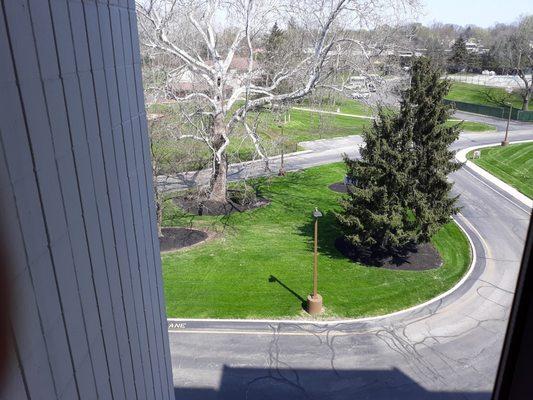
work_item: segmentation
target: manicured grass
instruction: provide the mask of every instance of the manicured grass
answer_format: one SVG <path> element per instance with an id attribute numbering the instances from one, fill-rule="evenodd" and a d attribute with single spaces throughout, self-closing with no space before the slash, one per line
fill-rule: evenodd
<path id="1" fill-rule="evenodd" d="M 514 144 L 503 147 L 501 146 L 481 149 L 481 155 L 479 159 L 471 160 L 476 164 L 510 185 L 514 187 L 522 193 L 533 199 L 533 143 L 524 143 L 522 144 Z M 471 158 L 472 154 L 467 155 Z"/>
<path id="2" fill-rule="evenodd" d="M 490 101 L 488 96 L 486 94 L 487 92 L 493 95 L 497 98 L 499 98 L 506 95 L 505 89 L 473 84 L 458 82 L 453 82 L 451 88 L 450 92 L 447 97 L 448 99 L 457 101 L 498 107 L 501 106 Z M 514 108 L 522 109 L 522 102 L 521 98 L 518 94 L 513 93 L 510 99 Z M 533 104 L 530 104 L 529 110 L 533 110 Z"/>
<path id="3" fill-rule="evenodd" d="M 316 109 L 320 109 L 330 111 L 336 111 L 338 110 L 342 113 L 348 114 L 357 115 L 371 116 L 373 112 L 372 108 L 365 104 L 359 101 L 350 99 L 344 99 L 338 98 L 334 101 L 319 101 L 304 99 L 299 106 L 309 108 Z"/>
<path id="4" fill-rule="evenodd" d="M 463 131 L 470 132 L 483 132 L 496 131 L 496 127 L 492 125 L 483 123 L 468 121 L 463 121 Z"/>
<path id="5" fill-rule="evenodd" d="M 209 228 L 220 232 L 221 237 L 194 248 L 162 256 L 164 287 L 168 317 L 257 318 L 288 317 L 293 318 L 301 317 L 301 305 L 312 288 L 312 241 L 313 223 L 311 213 L 317 206 L 323 213 L 319 227 L 319 292 L 323 295 L 328 317 L 357 317 L 382 314 L 408 307 L 427 300 L 452 287 L 463 275 L 469 266 L 470 258 L 469 245 L 461 230 L 452 222 L 444 226 L 432 240 L 445 260 L 442 268 L 425 271 L 396 271 L 367 267 L 349 261 L 335 249 L 334 241 L 339 235 L 333 212 L 338 209 L 339 194 L 327 189 L 328 184 L 341 180 L 344 174 L 344 164 L 334 164 L 289 174 L 283 178 L 262 179 L 255 182 L 260 193 L 271 200 L 271 204 L 263 208 L 223 218 L 184 216 L 168 203 L 165 212 L 165 224 L 170 225 L 183 225 Z"/>
<path id="6" fill-rule="evenodd" d="M 496 127 L 492 125 L 488 124 L 470 121 L 462 121 L 462 130 L 466 132 L 485 132 L 496 131 Z M 446 125 L 453 125 L 458 123 L 461 121 L 453 120 L 448 120 Z"/>
<path id="7" fill-rule="evenodd" d="M 284 133 L 287 137 L 296 142 L 344 136 L 361 134 L 364 127 L 370 125 L 372 120 L 340 115 L 324 114 L 302 110 L 290 109 L 291 120 L 284 127 Z M 271 130 L 276 129 L 271 126 Z"/>
<path id="8" fill-rule="evenodd" d="M 257 126 L 257 131 L 266 154 L 273 156 L 280 154 L 283 148 L 285 153 L 298 151 L 298 142 L 361 134 L 364 127 L 372 122 L 368 119 L 319 113 L 293 109 L 289 111 L 290 117 L 283 121 L 282 128 L 274 115 L 267 109 L 259 113 L 248 113 L 250 124 Z M 170 151 L 174 153 L 173 158 L 181 162 L 176 164 L 177 171 L 167 171 L 171 173 L 202 168 L 210 165 L 210 151 L 205 144 L 191 139 L 182 139 L 181 145 Z M 230 144 L 228 148 L 229 162 L 247 161 L 258 157 L 255 147 L 251 139 L 244 131 L 242 126 L 238 126 L 230 138 Z M 155 104 L 150 107 L 149 112 L 163 114 L 166 122 L 176 130 L 180 129 L 175 121 L 179 121 L 179 113 L 177 104 Z"/>
<path id="9" fill-rule="evenodd" d="M 326 114 L 292 108 L 282 120 L 282 127 L 274 114 L 267 109 L 259 113 L 249 113 L 249 118 L 252 124 L 257 126 L 257 131 L 266 154 L 270 156 L 279 155 L 283 149 L 285 153 L 295 152 L 299 150 L 298 142 L 348 136 L 361 134 L 364 128 L 372 123 L 371 119 L 353 117 L 342 115 Z M 192 139 L 182 139 L 180 145 L 164 150 L 169 159 L 168 170 L 164 169 L 161 173 L 172 174 L 184 171 L 201 169 L 209 166 L 211 161 L 210 151 L 205 144 Z M 250 160 L 259 158 L 251 138 L 243 131 L 242 127 L 238 127 L 231 137 L 228 151 L 230 163 Z M 164 121 L 170 129 L 179 130 L 179 113 L 177 104 L 153 104 L 148 111 L 164 115 Z M 365 104 L 352 100 L 337 100 L 334 111 L 338 105 L 343 113 L 358 115 L 368 115 L 372 112 Z M 490 125 L 473 122 L 463 122 L 464 131 L 486 132 L 495 129 Z M 331 104 L 323 103 L 319 106 L 313 103 L 308 103 L 301 106 L 327 109 L 331 109 Z M 451 120 L 449 123 L 458 123 Z"/>

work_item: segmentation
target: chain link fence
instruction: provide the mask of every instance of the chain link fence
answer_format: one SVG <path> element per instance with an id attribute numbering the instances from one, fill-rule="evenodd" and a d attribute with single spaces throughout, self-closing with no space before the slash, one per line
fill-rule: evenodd
<path id="1" fill-rule="evenodd" d="M 457 110 L 479 114 L 494 117 L 506 119 L 509 117 L 509 108 L 505 107 L 498 107 L 483 105 L 469 103 L 449 100 L 445 100 L 445 102 L 454 106 Z M 513 120 L 527 122 L 533 122 L 533 111 L 523 111 L 512 107 L 511 114 L 511 119 Z"/>

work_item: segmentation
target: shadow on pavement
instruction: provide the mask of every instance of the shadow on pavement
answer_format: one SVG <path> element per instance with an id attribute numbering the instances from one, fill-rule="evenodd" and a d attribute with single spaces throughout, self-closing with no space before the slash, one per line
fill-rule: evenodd
<path id="1" fill-rule="evenodd" d="M 208 388 L 175 388 L 175 395 L 177 400 L 185 399 L 190 400 L 210 400 L 214 399 L 233 400 L 247 399 L 252 400 L 297 400 L 301 399 L 332 400 L 357 400 L 361 399 L 382 400 L 449 400 L 453 399 L 470 400 L 490 399 L 490 393 L 484 392 L 428 391 L 398 369 L 386 370 L 329 370 L 307 369 L 271 369 L 232 367 L 224 366 L 219 390 Z"/>

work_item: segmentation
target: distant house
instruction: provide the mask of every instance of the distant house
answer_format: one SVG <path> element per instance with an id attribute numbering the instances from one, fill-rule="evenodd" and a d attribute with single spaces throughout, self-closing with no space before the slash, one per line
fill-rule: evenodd
<path id="1" fill-rule="evenodd" d="M 482 54 L 486 53 L 490 50 L 489 49 L 484 47 L 478 43 L 477 42 L 476 40 L 470 40 L 465 43 L 465 45 L 467 52 L 475 54 Z M 451 41 L 449 46 L 450 48 L 454 45 L 455 41 L 454 39 L 453 41 Z"/>
<path id="2" fill-rule="evenodd" d="M 468 52 L 477 54 L 481 54 L 485 53 L 489 51 L 489 49 L 487 48 L 482 47 L 481 45 L 473 41 L 469 41 L 465 43 L 466 48 Z"/>

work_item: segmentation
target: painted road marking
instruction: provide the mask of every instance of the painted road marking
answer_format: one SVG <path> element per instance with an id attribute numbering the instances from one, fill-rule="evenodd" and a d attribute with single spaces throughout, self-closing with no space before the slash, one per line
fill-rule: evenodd
<path id="1" fill-rule="evenodd" d="M 198 330 L 169 330 L 169 333 L 186 334 L 217 334 L 228 335 L 232 334 L 239 335 L 253 335 L 270 336 L 274 335 L 285 336 L 345 336 L 364 333 L 360 331 L 348 332 L 332 330 L 328 330 L 321 332 L 308 332 L 304 331 L 300 332 L 279 332 L 272 330 L 266 331 L 268 330 L 258 331 L 260 330 L 250 331 L 226 330 L 196 329 Z"/>

